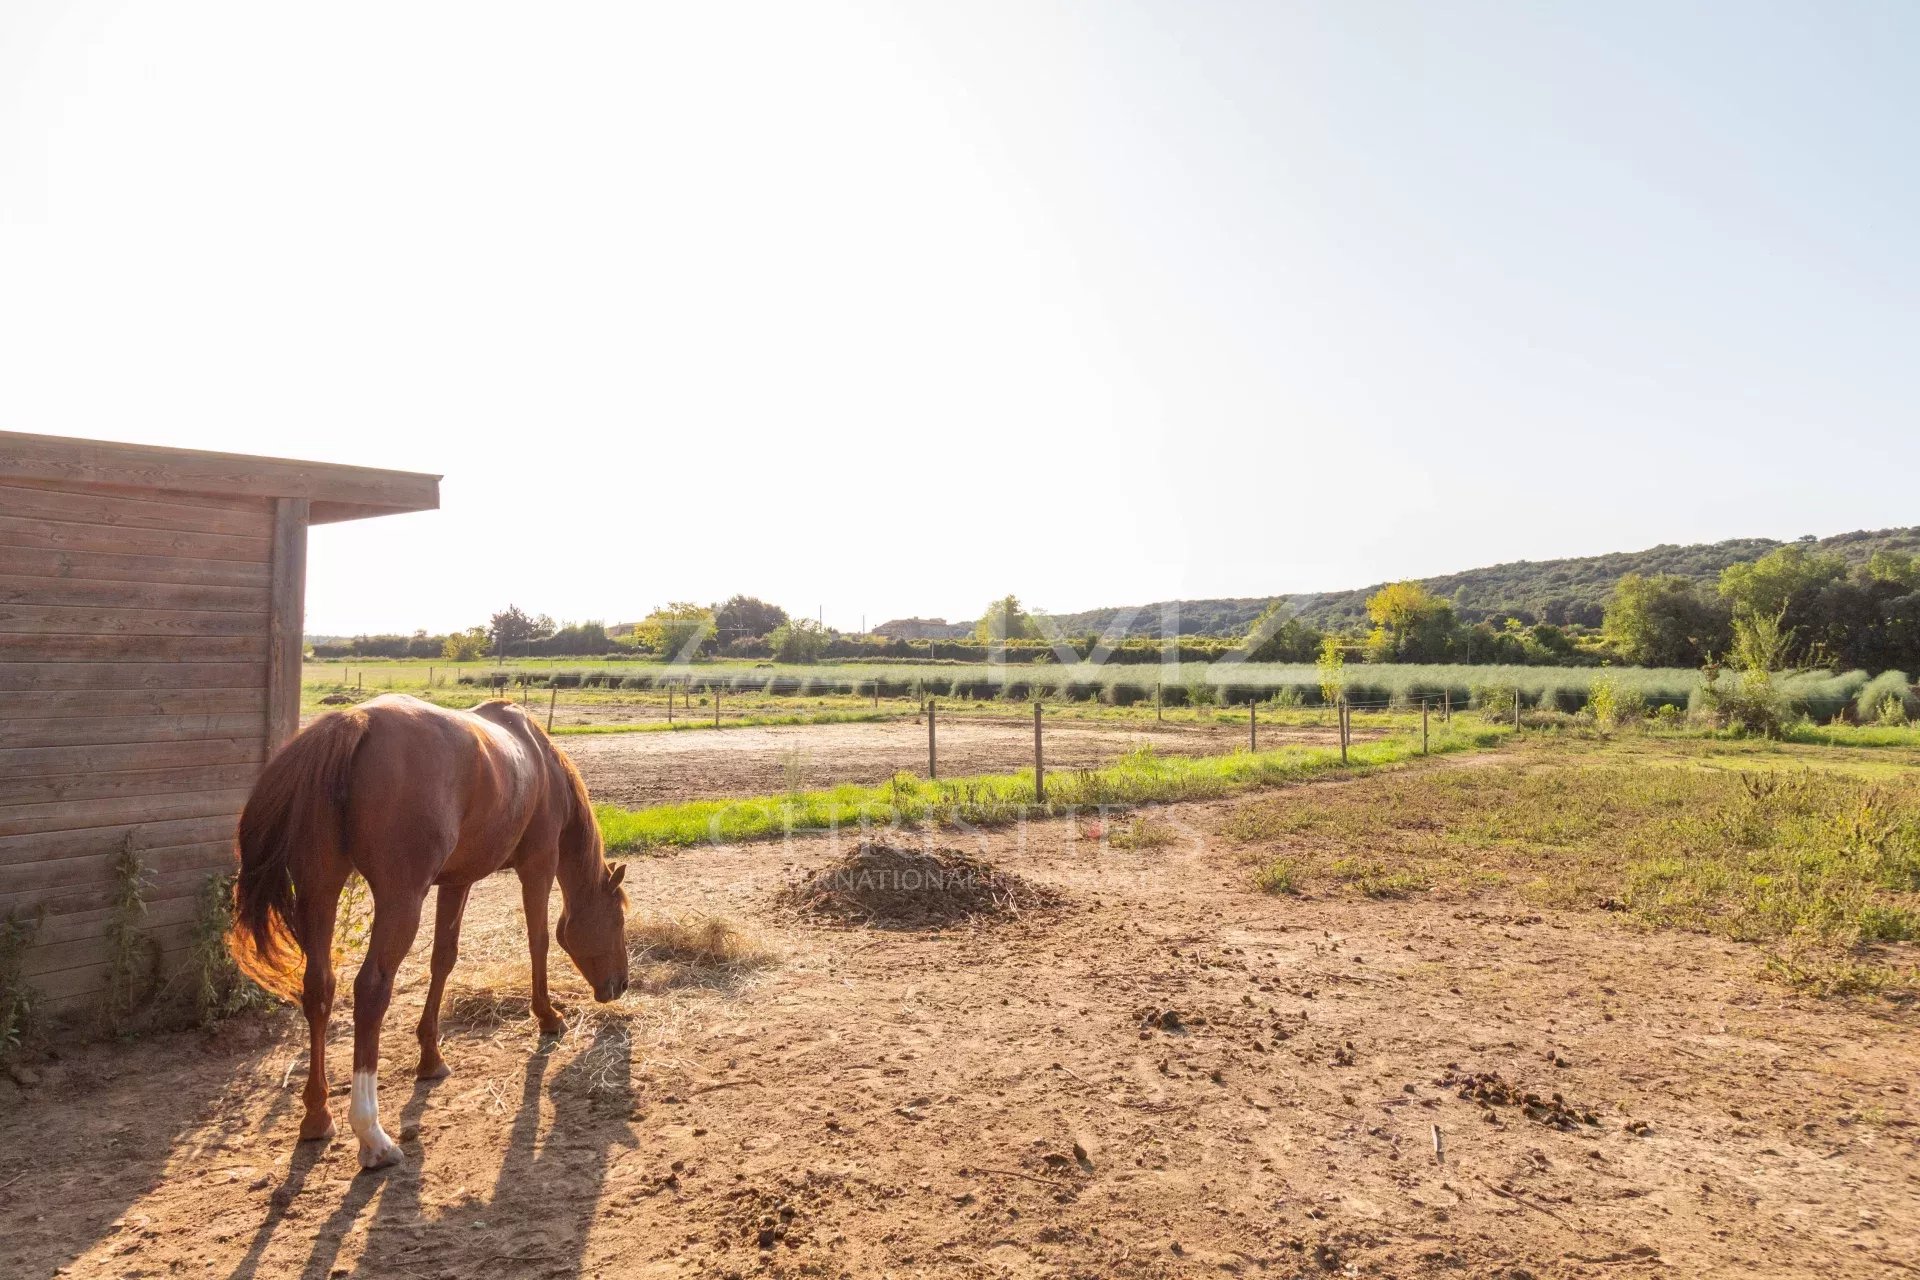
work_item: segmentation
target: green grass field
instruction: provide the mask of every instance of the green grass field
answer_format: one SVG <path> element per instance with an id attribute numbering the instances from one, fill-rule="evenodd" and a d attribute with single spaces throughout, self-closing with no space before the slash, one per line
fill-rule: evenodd
<path id="1" fill-rule="evenodd" d="M 1920 993 L 1920 974 L 1911 951 L 1885 947 L 1920 939 L 1920 776 L 1911 760 L 1864 783 L 1857 764 L 1816 745 L 1736 743 L 1700 738 L 1597 741 L 1524 735 L 1495 767 L 1398 773 L 1349 790 L 1314 789 L 1261 798 L 1240 807 L 1222 826 L 1221 834 L 1254 847 L 1279 845 L 1285 852 L 1256 855 L 1255 882 L 1276 892 L 1334 892 L 1378 899 L 1430 893 L 1464 898 L 1497 890 L 1543 908 L 1616 908 L 1652 927 L 1678 928 L 1761 944 L 1772 976 L 1824 994 Z"/>

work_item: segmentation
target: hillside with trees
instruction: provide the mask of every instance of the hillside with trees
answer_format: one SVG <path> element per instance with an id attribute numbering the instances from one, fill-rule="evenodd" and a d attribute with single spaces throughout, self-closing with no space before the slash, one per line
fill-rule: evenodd
<path id="1" fill-rule="evenodd" d="M 1816 553 L 1836 555 L 1848 566 L 1865 565 L 1875 552 L 1920 553 L 1920 526 L 1848 533 L 1821 539 L 1803 538 L 1791 544 L 1768 538 L 1740 538 L 1710 544 L 1662 545 L 1639 551 L 1544 561 L 1514 561 L 1414 581 L 1429 593 L 1447 599 L 1460 622 L 1517 620 L 1523 624 L 1599 627 L 1614 584 L 1630 573 L 1646 578 L 1677 577 L 1711 589 L 1728 566 L 1757 560 L 1780 546 L 1795 545 Z M 1275 597 L 1188 600 L 1051 615 L 1050 622 L 1065 634 L 1104 633 L 1122 614 L 1134 614 L 1124 627 L 1125 637 L 1161 638 L 1162 619 L 1177 613 L 1180 636 L 1242 635 L 1277 598 L 1303 623 L 1322 628 L 1359 628 L 1367 622 L 1367 600 L 1391 584 L 1383 582 L 1348 591 L 1292 594 Z"/>

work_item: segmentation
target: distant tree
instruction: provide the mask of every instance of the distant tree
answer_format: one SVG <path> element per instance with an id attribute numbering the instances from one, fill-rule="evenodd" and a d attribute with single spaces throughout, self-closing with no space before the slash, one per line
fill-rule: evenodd
<path id="1" fill-rule="evenodd" d="M 1016 596 L 1010 594 L 991 603 L 975 625 L 974 634 L 977 642 L 990 644 L 999 643 L 1009 639 L 1040 639 L 1040 628 L 1029 612 L 1024 609 Z"/>
<path id="2" fill-rule="evenodd" d="M 1290 608 L 1284 600 L 1276 599 L 1252 622 L 1244 643 L 1247 660 L 1259 662 L 1299 662 L 1313 659 L 1320 649 L 1323 637 L 1322 632 L 1292 616 Z"/>
<path id="3" fill-rule="evenodd" d="M 1743 614 L 1736 616 L 1733 626 L 1732 664 L 1741 671 L 1770 673 L 1782 670 L 1787 666 L 1793 642 L 1793 632 L 1784 625 L 1785 605 L 1780 610 L 1769 614 Z"/>
<path id="4" fill-rule="evenodd" d="M 477 626 L 466 631 L 449 634 L 443 641 L 441 656 L 447 660 L 457 662 L 478 661 L 484 657 L 489 645 L 489 631 L 485 628 Z"/>
<path id="5" fill-rule="evenodd" d="M 830 633 L 815 620 L 802 618 L 790 620 L 775 628 L 766 638 L 774 660 L 790 663 L 809 663 L 817 661 L 824 655 L 831 638 Z"/>
<path id="6" fill-rule="evenodd" d="M 530 616 L 516 605 L 510 605 L 506 609 L 492 615 L 487 630 L 490 644 L 497 657 L 509 657 L 514 647 L 550 636 L 554 630 L 553 620 L 545 615 Z"/>
<path id="7" fill-rule="evenodd" d="M 603 622 L 594 620 L 578 623 L 569 623 L 559 628 L 536 647 L 541 652 L 560 655 L 600 655 L 610 651 L 616 643 L 608 636 Z"/>
<path id="8" fill-rule="evenodd" d="M 1455 623 L 1452 607 L 1446 599 L 1434 595 L 1417 582 L 1405 581 L 1387 585 L 1366 600 L 1366 612 L 1374 627 L 1366 643 L 1369 661 L 1437 661 L 1446 657 L 1454 641 Z"/>
<path id="9" fill-rule="evenodd" d="M 1911 590 L 1920 589 L 1920 556 L 1887 549 L 1873 551 L 1866 565 L 1866 576 L 1870 582 L 1894 584 Z"/>
<path id="10" fill-rule="evenodd" d="M 790 615 L 782 608 L 754 597 L 737 594 L 714 608 L 713 615 L 720 644 L 728 644 L 743 638 L 755 639 L 768 636 L 787 621 Z"/>
<path id="11" fill-rule="evenodd" d="M 714 614 L 706 607 L 688 602 L 674 602 L 652 612 L 634 628 L 637 645 L 668 659 L 692 658 L 710 651 L 715 645 Z"/>
<path id="12" fill-rule="evenodd" d="M 1332 704 L 1343 695 L 1345 687 L 1345 657 L 1340 638 L 1330 634 L 1323 636 L 1316 664 L 1322 698 L 1325 703 Z"/>
<path id="13" fill-rule="evenodd" d="M 1729 643 L 1729 609 L 1720 602 L 1704 598 L 1692 580 L 1678 575 L 1644 576 L 1630 572 L 1617 582 L 1607 604 L 1601 633 L 1627 663 L 1650 666 L 1693 666 L 1702 663 L 1711 653 L 1724 653 Z"/>
<path id="14" fill-rule="evenodd" d="M 1805 544 L 1798 543 L 1781 546 L 1754 561 L 1731 564 L 1719 576 L 1719 595 L 1728 602 L 1735 615 L 1766 616 L 1792 609 L 1795 598 L 1846 575 L 1846 562 L 1842 556 L 1809 550 Z"/>

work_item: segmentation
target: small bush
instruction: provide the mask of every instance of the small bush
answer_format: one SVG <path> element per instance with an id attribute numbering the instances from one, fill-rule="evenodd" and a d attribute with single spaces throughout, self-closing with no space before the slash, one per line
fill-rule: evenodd
<path id="1" fill-rule="evenodd" d="M 1700 688 L 1701 701 L 1707 715 L 1718 725 L 1749 735 L 1772 738 L 1780 736 L 1785 719 L 1786 703 L 1769 671 L 1753 668 L 1733 675 L 1716 665 L 1708 667 Z"/>
<path id="2" fill-rule="evenodd" d="M 232 922 L 234 876 L 228 872 L 210 875 L 202 889 L 192 931 L 190 961 L 185 971 L 192 983 L 191 1000 L 197 1017 L 203 1025 L 250 1008 L 272 1006 L 273 998 L 243 975 L 235 965 L 225 939 Z"/>
<path id="3" fill-rule="evenodd" d="M 28 915 L 13 909 L 0 922 L 0 1062 L 10 1056 L 31 1032 L 38 1012 L 38 995 L 23 977 L 24 957 L 38 932 L 43 913 L 38 910 Z"/>
<path id="4" fill-rule="evenodd" d="M 1595 679 L 1590 688 L 1584 712 L 1591 717 L 1596 728 L 1604 734 L 1644 719 L 1645 714 L 1644 696 L 1636 690 L 1621 687 L 1612 677 L 1603 675 Z"/>
<path id="5" fill-rule="evenodd" d="M 1865 682 L 1855 697 L 1854 708 L 1855 716 L 1860 723 L 1876 723 L 1898 727 L 1912 719 L 1920 704 L 1915 703 L 1911 686 L 1905 673 L 1898 671 L 1888 671 Z M 1902 718 L 1898 720 L 1881 718 L 1890 713 L 1887 704 L 1891 699 Z"/>
<path id="6" fill-rule="evenodd" d="M 1491 723 L 1506 723 L 1512 720 L 1517 692 L 1511 688 L 1478 686 L 1471 691 L 1471 703 L 1478 709 L 1483 719 Z"/>

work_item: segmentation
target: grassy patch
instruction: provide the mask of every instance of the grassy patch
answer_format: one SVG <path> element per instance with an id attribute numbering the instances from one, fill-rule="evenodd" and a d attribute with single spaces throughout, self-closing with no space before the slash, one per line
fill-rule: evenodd
<path id="1" fill-rule="evenodd" d="M 809 714 L 799 713 L 747 716 L 716 721 L 709 719 L 683 719 L 672 722 L 661 721 L 613 724 L 557 725 L 551 732 L 554 737 L 564 736 L 683 731 L 760 727 L 874 722 L 899 719 L 912 713 L 877 711 L 851 712 L 823 711 Z"/>
<path id="2" fill-rule="evenodd" d="M 1920 970 L 1883 955 L 1877 945 L 1920 939 L 1920 780 L 1910 774 L 1868 783 L 1834 770 L 1673 767 L 1689 758 L 1587 748 L 1575 753 L 1544 744 L 1482 768 L 1390 774 L 1367 786 L 1257 800 L 1225 819 L 1222 833 L 1245 841 L 1286 843 L 1288 884 L 1380 897 L 1425 891 L 1467 894 L 1497 882 L 1540 906 L 1586 907 L 1615 902 L 1650 924 L 1709 933 L 1768 946 L 1770 973 L 1816 990 L 1832 993 L 1920 988 Z M 1275 862 L 1265 852 L 1255 878 L 1266 888 Z"/>
<path id="3" fill-rule="evenodd" d="M 741 800 L 696 801 L 634 810 L 604 804 L 596 807 L 607 849 L 614 853 L 708 842 L 731 842 L 781 836 L 792 832 L 926 823 L 991 825 L 1094 808 L 1126 808 L 1142 804 L 1214 798 L 1342 770 L 1362 773 L 1419 757 L 1418 737 L 1392 737 L 1353 744 L 1348 765 L 1342 766 L 1337 748 L 1295 748 L 1207 757 L 1163 756 L 1145 748 L 1106 768 L 1049 774 L 1047 803 L 1036 804 L 1031 772 L 930 781 L 902 773 L 881 786 L 852 785 Z M 1505 729 L 1464 725 L 1432 736 L 1434 754 L 1491 746 L 1507 735 Z"/>
<path id="4" fill-rule="evenodd" d="M 1111 847 L 1132 850 L 1164 848 L 1176 842 L 1177 834 L 1172 824 L 1162 818 L 1152 814 L 1143 814 L 1133 818 L 1110 833 L 1108 840 Z"/>
<path id="5" fill-rule="evenodd" d="M 1277 856 L 1265 863 L 1255 875 L 1256 885 L 1265 892 L 1277 894 L 1292 894 L 1298 892 L 1298 868 L 1293 859 Z"/>

